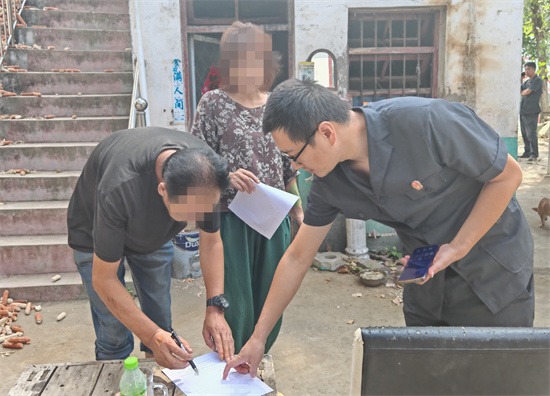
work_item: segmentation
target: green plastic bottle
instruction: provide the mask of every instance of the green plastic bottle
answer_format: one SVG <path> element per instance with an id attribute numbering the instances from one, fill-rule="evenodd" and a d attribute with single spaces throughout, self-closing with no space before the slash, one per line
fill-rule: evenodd
<path id="1" fill-rule="evenodd" d="M 124 364 L 125 369 L 120 381 L 120 388 L 121 396 L 142 396 L 147 395 L 147 380 L 144 375 L 142 371 L 138 367 L 138 359 L 135 357 L 129 357 L 125 359 Z"/>

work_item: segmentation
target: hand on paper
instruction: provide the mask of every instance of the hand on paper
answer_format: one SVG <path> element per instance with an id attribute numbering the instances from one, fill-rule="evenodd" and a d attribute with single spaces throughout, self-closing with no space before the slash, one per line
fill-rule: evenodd
<path id="1" fill-rule="evenodd" d="M 160 366 L 169 368 L 170 369 L 183 369 L 189 365 L 188 360 L 193 359 L 192 354 L 192 349 L 187 341 L 181 338 L 180 340 L 187 351 L 183 351 L 175 342 L 171 337 L 171 334 L 159 328 L 153 335 L 147 345 L 153 352 L 155 360 Z"/>
<path id="2" fill-rule="evenodd" d="M 234 354 L 234 342 L 231 330 L 224 317 L 223 313 L 217 307 L 207 307 L 206 315 L 203 327 L 203 337 L 206 343 L 213 351 L 217 351 L 221 360 L 228 359 Z"/>
<path id="3" fill-rule="evenodd" d="M 259 179 L 251 172 L 247 170 L 241 168 L 234 172 L 230 172 L 231 187 L 232 187 L 242 192 L 252 193 L 255 189 L 255 184 L 260 183 Z"/>
<path id="4" fill-rule="evenodd" d="M 223 374 L 223 379 L 227 379 L 228 374 L 231 368 L 235 368 L 240 373 L 246 373 L 246 366 L 248 366 L 249 373 L 252 378 L 256 377 L 258 367 L 263 357 L 265 347 L 265 343 L 252 338 L 251 337 L 238 354 L 226 364 Z"/>

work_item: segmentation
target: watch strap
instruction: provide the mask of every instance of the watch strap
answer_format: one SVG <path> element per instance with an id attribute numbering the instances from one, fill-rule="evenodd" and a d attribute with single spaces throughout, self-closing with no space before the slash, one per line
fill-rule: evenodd
<path id="1" fill-rule="evenodd" d="M 220 294 L 220 295 L 215 296 L 207 300 L 206 305 L 207 307 L 212 306 L 216 306 L 215 302 L 217 298 L 221 297 L 225 297 L 224 294 Z"/>

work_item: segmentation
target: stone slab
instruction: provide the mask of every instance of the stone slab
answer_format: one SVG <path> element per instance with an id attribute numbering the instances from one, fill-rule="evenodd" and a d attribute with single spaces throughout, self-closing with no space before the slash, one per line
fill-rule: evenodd
<path id="1" fill-rule="evenodd" d="M 349 257 L 343 253 L 337 252 L 321 252 L 323 253 L 318 253 L 315 257 L 313 261 L 313 266 L 314 266 L 322 270 L 332 271 L 336 271 L 338 267 L 342 266 L 346 263 L 345 259 Z"/>

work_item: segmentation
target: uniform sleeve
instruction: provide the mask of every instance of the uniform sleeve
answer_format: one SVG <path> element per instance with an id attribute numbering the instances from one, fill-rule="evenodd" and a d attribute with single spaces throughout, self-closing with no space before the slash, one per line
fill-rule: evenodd
<path id="1" fill-rule="evenodd" d="M 543 86 L 543 82 L 541 78 L 536 78 L 538 79 L 535 79 L 529 88 L 534 92 L 537 92 L 542 91 Z"/>
<path id="2" fill-rule="evenodd" d="M 219 154 L 219 141 L 218 130 L 216 126 L 216 116 L 212 107 L 214 104 L 210 97 L 210 92 L 203 95 L 197 107 L 191 131 L 191 134 L 206 142 L 215 152 Z"/>
<path id="3" fill-rule="evenodd" d="M 332 223 L 335 219 L 340 211 L 340 209 L 330 204 L 326 199 L 328 195 L 326 189 L 327 187 L 314 177 L 312 184 L 307 200 L 306 210 L 304 216 L 304 223 L 311 226 L 324 226 Z"/>
<path id="4" fill-rule="evenodd" d="M 113 202 L 112 197 L 103 195 L 99 192 L 96 200 L 97 201 L 94 219 L 93 235 L 94 247 L 94 253 L 102 260 L 108 262 L 116 262 L 122 258 L 124 249 L 124 240 L 127 215 L 124 212 L 124 205 L 117 205 Z"/>
<path id="5" fill-rule="evenodd" d="M 464 174 L 481 182 L 487 182 L 491 180 L 502 172 L 506 164 L 508 153 L 506 144 L 492 128 L 475 114 L 473 110 L 459 103 L 448 102 L 444 100 L 435 100 L 427 109 L 425 131 L 431 149 L 436 161 L 442 165 L 452 168 Z"/>

